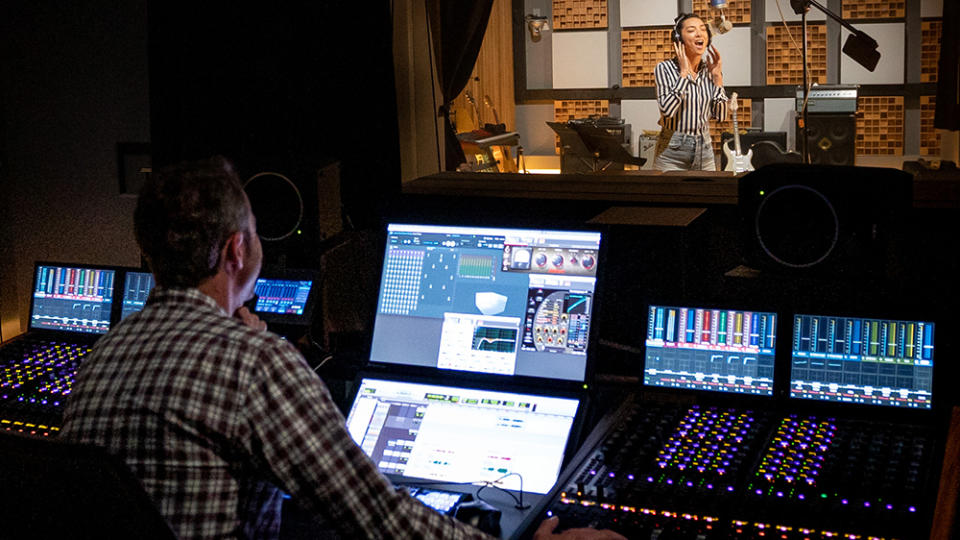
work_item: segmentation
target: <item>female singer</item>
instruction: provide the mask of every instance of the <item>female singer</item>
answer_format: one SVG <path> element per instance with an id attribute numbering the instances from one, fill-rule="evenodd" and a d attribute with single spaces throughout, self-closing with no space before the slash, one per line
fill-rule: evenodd
<path id="1" fill-rule="evenodd" d="M 709 28 L 701 18 L 694 14 L 679 14 L 672 32 L 676 58 L 660 62 L 655 69 L 655 73 L 658 105 L 661 113 L 660 124 L 662 128 L 657 143 L 654 168 L 658 170 L 716 170 L 709 129 L 710 116 L 722 121 L 726 118 L 728 99 L 724 91 L 721 59 L 716 47 L 712 45 L 712 36 Z"/>

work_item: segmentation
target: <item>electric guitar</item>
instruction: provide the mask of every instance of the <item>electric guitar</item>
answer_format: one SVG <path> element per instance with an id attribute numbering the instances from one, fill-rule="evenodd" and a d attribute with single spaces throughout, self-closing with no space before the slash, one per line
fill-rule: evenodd
<path id="1" fill-rule="evenodd" d="M 730 148 L 731 141 L 727 141 L 723 148 L 724 153 L 727 156 L 726 171 L 732 171 L 738 173 L 755 170 L 751 163 L 752 154 L 752 150 L 748 150 L 746 155 L 742 154 L 739 136 L 739 132 L 737 118 L 737 94 L 735 91 L 731 96 L 729 102 L 729 107 L 732 114 L 733 122 L 733 141 L 735 149 Z"/>

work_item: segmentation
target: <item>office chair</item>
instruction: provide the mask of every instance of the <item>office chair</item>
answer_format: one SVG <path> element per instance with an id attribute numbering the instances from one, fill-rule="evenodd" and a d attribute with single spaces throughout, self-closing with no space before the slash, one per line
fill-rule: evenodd
<path id="1" fill-rule="evenodd" d="M 176 539 L 175 535 L 139 482 L 122 460 L 100 448 L 66 443 L 53 440 L 31 438 L 9 433 L 0 433 L 0 521 L 3 525 L 0 536 L 7 538 L 55 538 L 62 539 L 99 538 Z"/>

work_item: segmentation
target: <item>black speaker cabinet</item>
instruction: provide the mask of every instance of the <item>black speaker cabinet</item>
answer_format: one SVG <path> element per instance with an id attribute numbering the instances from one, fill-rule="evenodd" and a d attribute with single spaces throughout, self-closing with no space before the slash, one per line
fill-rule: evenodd
<path id="1" fill-rule="evenodd" d="M 857 116 L 852 114 L 807 114 L 807 150 L 810 154 L 810 163 L 821 165 L 853 165 L 857 155 Z M 801 117 L 797 115 L 797 150 L 802 151 L 803 132 L 800 128 Z"/>
<path id="2" fill-rule="evenodd" d="M 876 275 L 885 271 L 894 244 L 892 238 L 912 205 L 912 176 L 896 169 L 798 164 L 773 164 L 741 177 L 739 185 L 739 201 L 745 241 L 745 262 L 751 267 L 770 271 L 804 273 L 825 273 L 836 276 L 851 275 Z"/>
<path id="3" fill-rule="evenodd" d="M 379 199 L 399 189 L 399 147 L 390 37 L 390 13 L 387 4 L 362 9 L 360 26 L 342 23 L 358 17 L 356 4 L 345 0 L 223 6 L 219 3 L 193 5 L 188 16 L 178 4 L 150 0 L 149 5 L 149 53 L 153 167 L 220 154 L 232 159 L 251 199 L 269 264 L 282 264 L 282 260 L 268 260 L 275 255 L 300 266 L 296 259 L 316 258 L 318 244 L 341 229 L 341 208 L 355 223 L 368 221 Z"/>
<path id="4" fill-rule="evenodd" d="M 807 132 L 808 150 L 810 158 L 810 163 L 826 165 L 844 165 L 851 166 L 855 165 L 856 145 L 856 119 L 854 114 L 808 114 L 807 119 L 808 123 Z M 802 131 L 800 127 L 800 122 L 802 118 L 797 116 L 797 141 L 798 151 L 801 151 Z"/>

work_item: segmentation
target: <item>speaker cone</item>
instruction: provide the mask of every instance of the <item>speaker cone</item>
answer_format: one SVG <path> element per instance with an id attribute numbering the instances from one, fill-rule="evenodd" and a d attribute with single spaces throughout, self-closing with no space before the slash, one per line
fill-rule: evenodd
<path id="1" fill-rule="evenodd" d="M 807 186 L 794 184 L 780 187 L 774 190 L 761 201 L 755 215 L 754 232 L 761 248 L 770 258 L 782 265 L 794 268 L 807 268 L 819 264 L 829 256 L 836 246 L 839 238 L 839 221 L 836 210 L 828 198 L 818 191 Z"/>
<path id="2" fill-rule="evenodd" d="M 284 175 L 273 172 L 261 172 L 253 176 L 245 182 L 244 189 L 250 201 L 253 213 L 257 220 L 258 234 L 263 241 L 279 241 L 287 238 L 295 233 L 299 228 L 303 218 L 304 208 L 303 201 L 300 191 L 292 181 Z"/>

